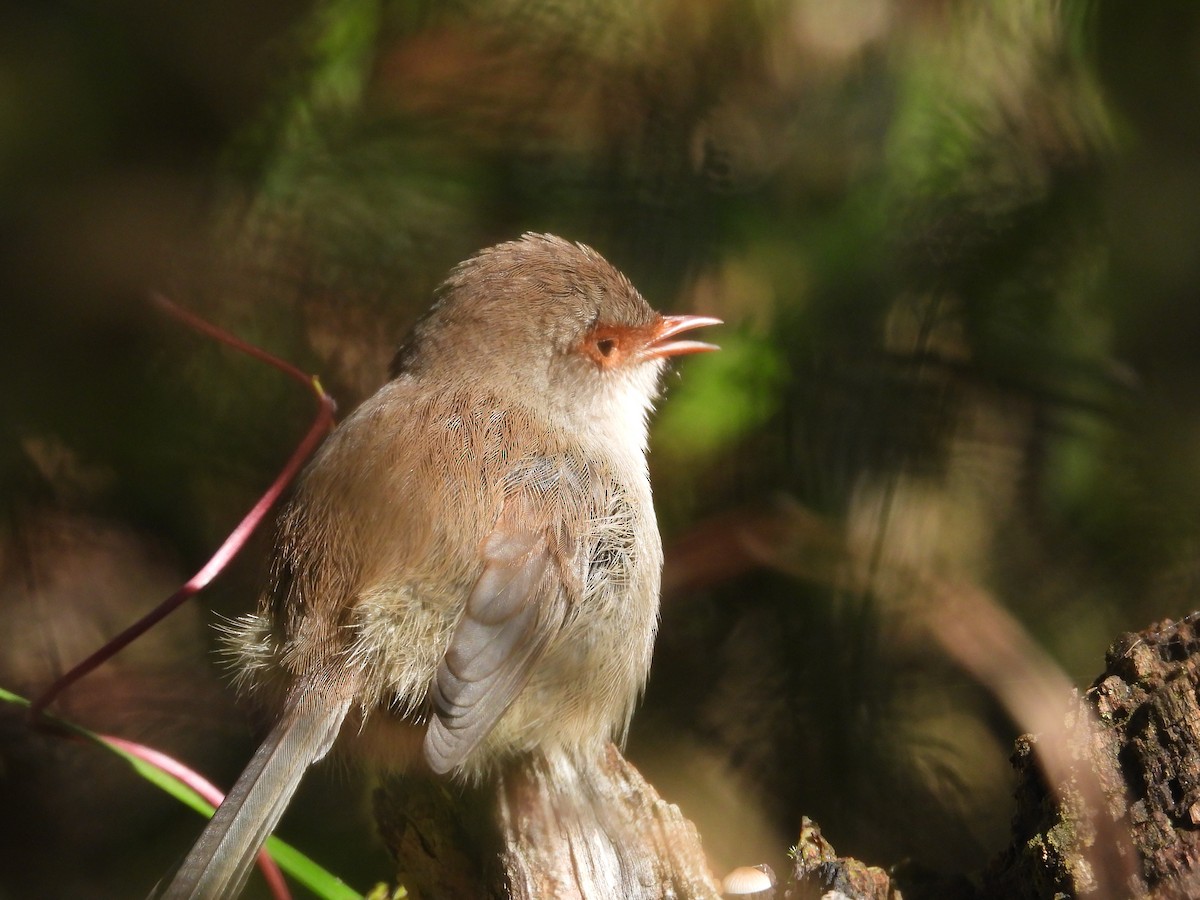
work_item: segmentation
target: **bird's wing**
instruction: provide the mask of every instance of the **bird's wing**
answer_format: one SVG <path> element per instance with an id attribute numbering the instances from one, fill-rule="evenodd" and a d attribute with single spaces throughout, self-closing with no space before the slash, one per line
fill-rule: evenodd
<path id="1" fill-rule="evenodd" d="M 560 529 L 548 514 L 545 490 L 523 490 L 509 496 L 497 524 L 482 546 L 484 565 L 436 673 L 432 689 L 434 712 L 424 741 L 424 753 L 431 768 L 438 773 L 448 772 L 461 764 L 471 751 L 484 739 L 524 687 L 538 658 L 561 624 L 566 607 Z"/>

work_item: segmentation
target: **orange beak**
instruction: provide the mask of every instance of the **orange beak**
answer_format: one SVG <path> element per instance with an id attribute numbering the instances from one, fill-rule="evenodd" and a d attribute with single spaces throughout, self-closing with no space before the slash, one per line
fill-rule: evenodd
<path id="1" fill-rule="evenodd" d="M 722 320 L 709 316 L 676 315 L 661 317 L 660 321 L 652 327 L 651 338 L 641 355 L 645 359 L 663 358 L 688 354 L 715 351 L 720 348 L 714 344 L 690 340 L 670 340 L 677 335 L 700 327 L 723 324 Z"/>

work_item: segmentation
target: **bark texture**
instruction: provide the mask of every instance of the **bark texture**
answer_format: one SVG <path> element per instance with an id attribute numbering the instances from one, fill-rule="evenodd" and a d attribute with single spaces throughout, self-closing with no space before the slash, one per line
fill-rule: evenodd
<path id="1" fill-rule="evenodd" d="M 398 862 L 398 879 L 415 898 L 464 899 L 492 898 L 574 900 L 588 898 L 620 898 L 624 900 L 716 900 L 720 895 L 704 855 L 697 830 L 674 806 L 664 801 L 611 744 L 597 758 L 586 761 L 563 755 L 530 757 L 513 765 L 493 784 L 477 789 L 454 789 L 433 781 L 399 776 L 387 780 L 376 793 L 376 817 L 385 841 Z"/>
<path id="2" fill-rule="evenodd" d="M 1187 898 L 1200 896 L 1200 706 L 1198 702 L 1200 643 L 1193 620 L 1163 623 L 1142 632 L 1123 636 L 1109 650 L 1106 669 L 1068 714 L 1067 729 L 1078 775 L 1091 774 L 1102 787 L 1102 804 L 1087 804 L 1078 787 L 1082 777 L 1067 785 L 1047 785 L 1037 764 L 1037 741 L 1029 736 L 1019 741 L 1013 758 L 1019 777 L 1012 844 L 988 874 L 986 897 L 1048 898 L 1057 896 Z"/>
<path id="3" fill-rule="evenodd" d="M 676 807 L 665 802 L 611 744 L 596 765 L 584 764 L 565 756 L 531 758 L 508 772 L 503 781 L 498 809 L 504 841 L 503 864 L 514 900 L 613 898 L 656 900 L 716 899 L 719 895 L 702 850 L 698 832 Z"/>

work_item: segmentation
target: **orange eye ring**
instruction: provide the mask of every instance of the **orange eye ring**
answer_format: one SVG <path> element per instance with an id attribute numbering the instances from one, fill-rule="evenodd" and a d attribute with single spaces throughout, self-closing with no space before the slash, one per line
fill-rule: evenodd
<path id="1" fill-rule="evenodd" d="M 589 358 L 601 369 L 611 369 L 620 366 L 631 358 L 641 361 L 659 359 L 680 355 L 712 351 L 718 348 L 714 345 L 697 341 L 673 339 L 679 334 L 703 326 L 721 324 L 721 320 L 711 317 L 687 315 L 661 316 L 643 325 L 631 326 L 600 324 L 592 328 L 575 347 L 575 351 Z"/>
<path id="2" fill-rule="evenodd" d="M 579 345 L 579 350 L 601 369 L 610 369 L 620 365 L 626 359 L 630 337 L 625 330 L 615 326 L 600 326 L 590 332 Z"/>

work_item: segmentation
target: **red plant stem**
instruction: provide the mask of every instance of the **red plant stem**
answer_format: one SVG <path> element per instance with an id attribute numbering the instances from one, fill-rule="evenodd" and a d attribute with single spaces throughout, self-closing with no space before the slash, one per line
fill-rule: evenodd
<path id="1" fill-rule="evenodd" d="M 161 295 L 154 294 L 154 302 L 196 330 L 274 367 L 313 390 L 319 403 L 317 415 L 307 433 L 272 484 L 233 530 L 210 559 L 194 576 L 163 602 L 54 681 L 31 705 L 31 715 L 36 719 L 58 695 L 110 659 L 209 584 L 241 549 L 333 424 L 335 403 L 323 389 L 318 380 L 261 349 L 239 339 L 179 307 Z"/>
<path id="2" fill-rule="evenodd" d="M 254 358 L 266 363 L 306 386 L 314 385 L 315 378 L 287 362 L 260 348 L 245 341 L 205 320 L 158 293 L 152 293 L 150 298 L 153 303 L 198 332 Z M 318 397 L 333 403 L 317 384 Z"/>

